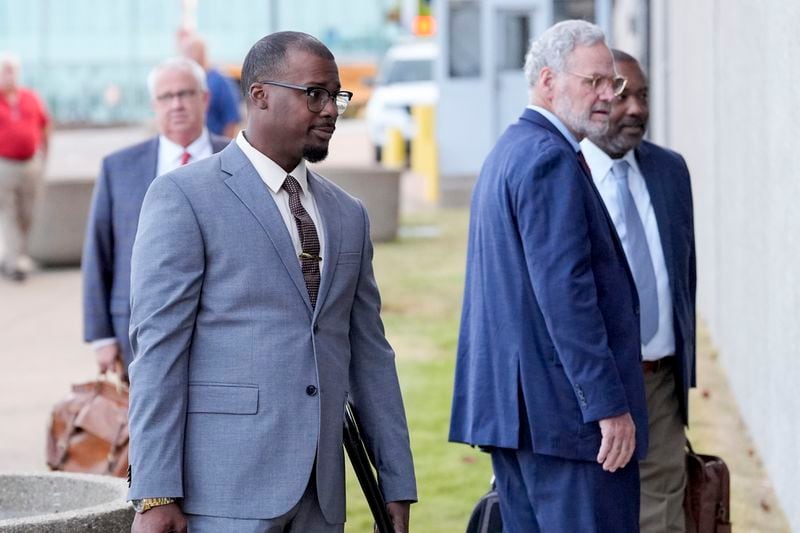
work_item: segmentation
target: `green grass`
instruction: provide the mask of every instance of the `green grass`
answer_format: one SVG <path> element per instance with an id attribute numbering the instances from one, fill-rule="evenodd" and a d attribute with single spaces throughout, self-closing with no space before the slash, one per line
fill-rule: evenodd
<path id="1" fill-rule="evenodd" d="M 418 213 L 406 218 L 403 223 L 406 228 L 437 231 L 436 237 L 405 237 L 376 247 L 374 264 L 383 299 L 383 317 L 389 339 L 397 354 L 397 363 L 409 423 L 420 502 L 412 506 L 411 525 L 414 531 L 429 533 L 463 531 L 475 502 L 487 489 L 491 471 L 488 456 L 466 446 L 447 442 L 453 379 L 454 359 L 464 275 L 467 213 L 462 210 Z M 355 477 L 350 471 L 347 480 L 348 502 L 348 520 L 346 530 L 351 533 L 371 531 L 372 520 Z"/>

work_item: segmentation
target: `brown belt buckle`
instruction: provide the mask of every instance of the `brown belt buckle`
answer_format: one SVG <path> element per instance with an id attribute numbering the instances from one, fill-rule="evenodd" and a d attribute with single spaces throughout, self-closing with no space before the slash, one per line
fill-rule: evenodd
<path id="1" fill-rule="evenodd" d="M 643 373 L 647 374 L 651 373 L 655 373 L 663 369 L 665 369 L 671 366 L 674 356 L 669 355 L 653 361 L 641 361 Z"/>

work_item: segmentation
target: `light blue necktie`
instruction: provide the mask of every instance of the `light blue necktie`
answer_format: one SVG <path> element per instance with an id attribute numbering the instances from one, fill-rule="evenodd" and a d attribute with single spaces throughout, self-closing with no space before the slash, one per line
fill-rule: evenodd
<path id="1" fill-rule="evenodd" d="M 654 269 L 642 221 L 629 188 L 628 177 L 629 162 L 623 160 L 614 162 L 612 169 L 612 173 L 615 178 L 625 231 L 629 266 L 632 272 L 638 292 L 640 305 L 640 328 L 642 344 L 647 344 L 657 332 L 659 317 L 657 288 Z"/>

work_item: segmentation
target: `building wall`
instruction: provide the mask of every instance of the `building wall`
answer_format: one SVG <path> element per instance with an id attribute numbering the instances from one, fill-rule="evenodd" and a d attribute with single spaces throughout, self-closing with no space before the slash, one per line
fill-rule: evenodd
<path id="1" fill-rule="evenodd" d="M 456 179 L 462 189 L 477 176 L 483 161 L 497 139 L 509 125 L 516 121 L 529 101 L 528 87 L 522 69 L 529 44 L 555 22 L 570 18 L 582 17 L 606 26 L 612 0 L 434 0 L 434 10 L 439 26 L 437 38 L 441 52 L 436 74 L 440 89 L 436 120 L 439 169 L 444 193 L 449 180 Z M 454 74 L 452 66 L 473 53 L 478 57 L 474 71 Z M 479 20 L 467 30 L 459 23 L 466 6 L 472 9 Z M 521 17 L 526 19 L 524 32 L 517 32 Z M 524 43 L 518 38 L 524 33 Z"/>
<path id="2" fill-rule="evenodd" d="M 800 104 L 800 35 L 796 30 L 800 20 L 800 4 L 793 2 L 758 2 L 750 0 L 655 0 L 651 1 L 653 138 L 681 152 L 687 159 L 693 179 L 699 271 L 699 311 L 707 322 L 740 408 L 793 529 L 800 532 L 800 396 L 796 393 L 800 382 L 800 318 L 800 267 L 795 263 L 800 257 L 800 175 L 798 171 Z"/>

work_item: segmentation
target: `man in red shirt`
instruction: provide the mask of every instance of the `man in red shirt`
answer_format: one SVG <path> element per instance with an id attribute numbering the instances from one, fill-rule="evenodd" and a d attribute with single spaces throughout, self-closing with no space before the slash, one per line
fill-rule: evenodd
<path id="1" fill-rule="evenodd" d="M 0 274 L 11 280 L 19 282 L 25 280 L 25 274 L 20 268 L 19 261 L 21 256 L 27 254 L 27 242 L 31 226 L 34 200 L 43 169 L 43 162 L 47 150 L 50 122 L 43 104 L 34 92 L 18 86 L 19 61 L 10 54 L 0 53 L 0 233 L 3 244 L 3 254 L 0 260 Z"/>

